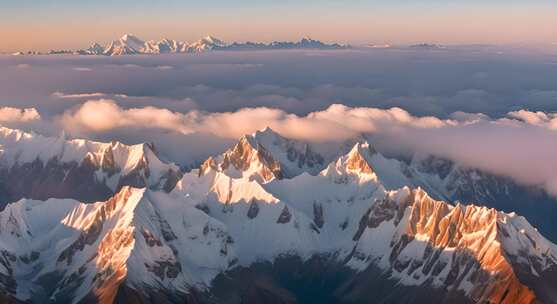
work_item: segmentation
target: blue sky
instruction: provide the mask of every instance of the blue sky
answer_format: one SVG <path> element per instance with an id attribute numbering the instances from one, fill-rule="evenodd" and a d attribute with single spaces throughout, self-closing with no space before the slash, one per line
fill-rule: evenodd
<path id="1" fill-rule="evenodd" d="M 507 43 L 532 42 L 539 43 L 557 41 L 556 33 L 557 23 L 557 2 L 548 0 L 484 0 L 454 0 L 450 1 L 432 0 L 394 0 L 390 1 L 370 0 L 337 1 L 329 0 L 284 1 L 254 0 L 229 1 L 221 0 L 195 1 L 109 0 L 85 1 L 56 0 L 28 1 L 0 0 L 0 36 L 4 37 L 0 49 L 11 50 L 22 48 L 46 49 L 51 48 L 68 48 L 86 45 L 93 41 L 106 42 L 128 31 L 151 40 L 161 36 L 190 41 L 207 34 L 212 34 L 228 40 L 253 40 L 294 39 L 304 35 L 310 35 L 323 40 L 356 43 L 372 42 L 377 43 L 387 42 L 400 43 L 426 41 L 452 43 Z"/>

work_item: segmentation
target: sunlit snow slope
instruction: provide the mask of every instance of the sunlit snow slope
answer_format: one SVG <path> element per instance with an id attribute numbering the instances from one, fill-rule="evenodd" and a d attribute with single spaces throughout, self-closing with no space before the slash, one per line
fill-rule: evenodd
<path id="1" fill-rule="evenodd" d="M 186 173 L 167 191 L 150 183 L 134 187 L 121 185 L 111 198 L 88 204 L 73 199 L 21 200 L 8 204 L 0 214 L 0 299 L 5 302 L 58 303 L 289 303 L 323 302 L 341 303 L 556 303 L 557 246 L 546 239 L 520 215 L 472 205 L 453 204 L 432 198 L 423 187 L 407 185 L 414 181 L 399 170 L 402 163 L 382 157 L 368 142 L 355 143 L 349 151 L 326 164 L 319 164 L 325 158 L 304 144 L 286 139 L 268 129 L 240 139 L 239 143 L 223 154 L 207 160 L 201 168 Z M 113 151 L 113 162 L 124 173 L 152 150 L 139 145 L 138 157 L 128 146 L 46 138 L 5 129 L 4 145 L 11 148 L 1 156 L 9 168 L 23 162 L 55 160 L 64 163 L 96 156 L 102 164 L 107 150 L 124 149 L 124 157 Z M 160 172 L 174 167 L 153 161 L 147 168 Z M 26 145 L 40 145 L 45 141 L 51 149 L 28 150 Z"/>

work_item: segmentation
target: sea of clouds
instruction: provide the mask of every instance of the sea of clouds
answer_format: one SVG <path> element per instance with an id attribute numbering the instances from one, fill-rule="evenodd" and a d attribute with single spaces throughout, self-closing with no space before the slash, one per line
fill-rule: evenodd
<path id="1" fill-rule="evenodd" d="M 318 143 L 335 144 L 362 134 L 370 135 L 378 149 L 390 154 L 433 154 L 454 160 L 465 165 L 512 177 L 520 183 L 542 186 L 552 194 L 557 194 L 557 102 L 557 53 L 484 46 L 470 46 L 440 50 L 418 50 L 404 49 L 382 50 L 221 52 L 195 55 L 128 56 L 113 58 L 98 56 L 0 56 L 0 125 L 55 136 L 64 131 L 67 136 L 107 141 L 115 139 L 128 143 L 152 141 L 163 156 L 186 167 L 197 163 L 209 155 L 219 153 L 241 136 L 268 126 L 287 137 Z"/>

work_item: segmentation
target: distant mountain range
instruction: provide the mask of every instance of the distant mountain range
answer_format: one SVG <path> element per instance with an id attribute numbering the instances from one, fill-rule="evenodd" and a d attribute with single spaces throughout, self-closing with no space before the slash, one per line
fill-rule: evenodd
<path id="1" fill-rule="evenodd" d="M 124 55 L 147 54 L 184 53 L 199 53 L 216 50 L 263 50 L 286 49 L 320 49 L 324 50 L 333 49 L 342 49 L 349 48 L 349 45 L 342 45 L 337 43 L 329 44 L 306 37 L 296 42 L 278 41 L 274 41 L 270 43 L 252 42 L 236 42 L 228 43 L 216 38 L 212 36 L 208 36 L 191 43 L 168 39 L 145 41 L 131 34 L 125 34 L 120 38 L 111 42 L 104 46 L 98 43 L 94 43 L 89 47 L 85 49 L 73 50 L 52 50 L 43 54 L 65 54 L 88 55 L 96 55 L 115 56 Z M 29 51 L 31 52 L 17 52 L 12 55 L 39 55 L 44 53 Z"/>

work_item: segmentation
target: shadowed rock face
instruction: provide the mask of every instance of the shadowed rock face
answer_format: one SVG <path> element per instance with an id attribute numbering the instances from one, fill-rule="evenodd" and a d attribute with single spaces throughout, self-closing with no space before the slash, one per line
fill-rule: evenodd
<path id="1" fill-rule="evenodd" d="M 282 211 L 277 220 L 277 223 L 282 224 L 284 224 L 290 222 L 292 216 L 287 206 L 284 206 L 283 210 Z"/>
<path id="2" fill-rule="evenodd" d="M 168 170 L 161 175 L 160 180 L 154 182 L 150 180 L 151 173 L 149 166 L 149 159 L 144 154 L 130 171 L 125 174 L 121 174 L 122 169 L 114 162 L 113 148 L 117 144 L 113 143 L 105 149 L 101 156 L 89 154 L 81 161 L 62 162 L 56 156 L 45 162 L 37 158 L 31 162 L 21 163 L 17 162 L 12 166 L 0 165 L 0 211 L 7 203 L 17 201 L 22 198 L 45 200 L 49 198 L 70 198 L 86 202 L 93 202 L 106 200 L 116 193 L 124 186 L 130 186 L 138 188 L 147 188 L 160 189 L 168 192 L 172 190 L 182 175 L 180 171 L 169 166 Z M 116 178 L 115 187 L 108 184 L 107 179 Z M 145 144 L 145 149 L 153 149 Z"/>
<path id="3" fill-rule="evenodd" d="M 315 224 L 318 228 L 322 228 L 324 223 L 323 212 L 323 206 L 320 204 L 316 202 L 314 202 L 313 207 L 314 222 Z"/>
<path id="4" fill-rule="evenodd" d="M 448 292 L 440 289 L 399 285 L 397 281 L 390 278 L 388 273 L 372 265 L 362 272 L 357 272 L 343 265 L 330 256 L 316 256 L 306 261 L 294 256 L 285 256 L 277 258 L 274 262 L 266 262 L 256 263 L 248 267 L 240 267 L 220 275 L 214 280 L 212 288 L 205 294 L 207 298 L 202 299 L 202 303 L 223 303 L 227 304 L 246 303 L 251 304 L 264 303 L 406 303 L 474 303 L 461 292 L 457 291 Z"/>
<path id="5" fill-rule="evenodd" d="M 256 218 L 259 212 L 259 205 L 258 207 L 257 201 L 253 200 L 252 201 L 250 204 L 250 206 L 247 213 L 248 218 L 252 219 Z"/>
<path id="6" fill-rule="evenodd" d="M 17 283 L 13 277 L 13 268 L 12 263 L 16 262 L 16 256 L 6 250 L 0 250 L 0 268 L 4 268 L 5 273 L 0 272 L 0 303 L 18 303 L 14 296 L 16 292 L 17 287 Z"/>
<path id="7" fill-rule="evenodd" d="M 172 304 L 176 303 L 185 304 L 197 304 L 204 303 L 197 298 L 199 297 L 193 289 L 191 293 L 170 293 L 164 290 L 160 289 L 155 290 L 151 289 L 135 289 L 130 287 L 126 284 L 123 284 L 118 290 L 113 303 L 116 304 L 149 304 L 153 303 L 162 304 Z M 91 298 L 90 302 L 84 301 L 84 303 L 97 303 L 95 298 Z"/>
<path id="8" fill-rule="evenodd" d="M 41 160 L 37 159 L 31 163 L 17 164 L 10 168 L 2 167 L 0 170 L 0 185 L 3 187 L 0 189 L 1 207 L 5 206 L 6 203 L 18 200 L 22 198 L 30 198 L 44 200 L 52 197 L 67 198 L 73 198 L 91 202 L 106 199 L 113 194 L 111 189 L 105 184 L 100 182 L 95 179 L 95 172 L 98 168 L 87 158 L 80 164 L 76 162 L 62 163 L 56 159 L 52 159 L 45 164 Z"/>
<path id="9" fill-rule="evenodd" d="M 323 156 L 317 153 L 312 150 L 310 145 L 308 144 L 305 145 L 305 150 L 301 151 L 295 148 L 293 142 L 288 142 L 287 146 L 287 156 L 288 160 L 297 164 L 298 168 L 307 168 L 311 169 L 311 173 L 316 172 L 323 168 L 325 164 L 325 161 Z M 291 177 L 293 174 L 286 174 Z"/>

